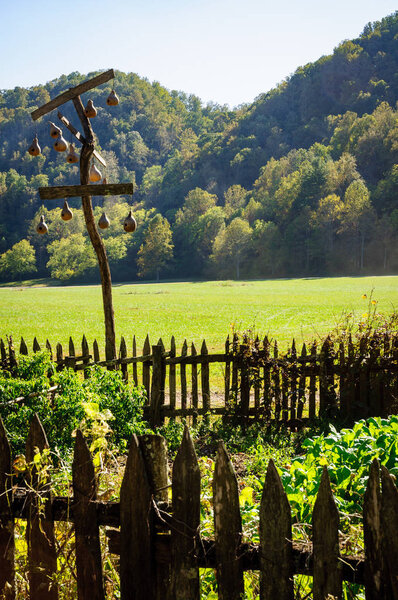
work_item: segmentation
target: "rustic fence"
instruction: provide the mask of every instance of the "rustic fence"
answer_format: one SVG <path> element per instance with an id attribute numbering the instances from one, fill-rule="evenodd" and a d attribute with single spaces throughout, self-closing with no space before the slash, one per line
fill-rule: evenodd
<path id="1" fill-rule="evenodd" d="M 365 340 L 355 347 L 350 338 L 335 346 L 328 337 L 318 349 L 315 342 L 308 350 L 304 343 L 299 353 L 294 342 L 287 353 L 279 355 L 277 342 L 270 344 L 268 339 L 240 343 L 236 334 L 232 339 L 226 338 L 224 353 L 209 353 L 204 340 L 199 352 L 193 343 L 188 347 L 186 340 L 178 354 L 173 336 L 167 351 L 162 340 L 152 346 L 147 335 L 141 354 L 137 349 L 137 343 L 134 337 L 130 356 L 123 337 L 121 341 L 118 358 L 111 361 L 101 360 L 98 343 L 94 340 L 92 354 L 84 335 L 81 345 L 81 352 L 76 351 L 74 341 L 70 339 L 67 352 L 57 343 L 54 358 L 58 370 L 69 366 L 89 377 L 89 366 L 98 365 L 112 369 L 120 369 L 126 382 L 130 376 L 136 385 L 142 384 L 146 391 L 147 402 L 145 412 L 152 426 L 161 425 L 166 418 L 191 417 L 194 424 L 199 416 L 220 415 L 235 416 L 244 421 L 254 418 L 298 427 L 308 419 L 319 417 L 339 417 L 347 423 L 370 416 L 384 416 L 398 411 L 398 336 L 385 336 L 377 346 Z M 11 370 L 18 360 L 11 341 L 6 344 L 0 339 L 0 355 L 2 366 Z M 20 354 L 28 354 L 27 345 L 22 338 L 19 350 Z M 41 350 L 35 337 L 33 351 Z M 47 340 L 46 347 L 53 357 L 52 347 Z"/>
<path id="2" fill-rule="evenodd" d="M 339 514 L 331 491 L 328 470 L 324 469 L 312 516 L 312 542 L 292 540 L 292 519 L 290 506 L 273 461 L 269 461 L 259 511 L 259 545 L 243 538 L 238 486 L 233 466 L 221 441 L 216 456 L 213 483 L 214 538 L 206 539 L 201 536 L 200 472 L 196 455 L 187 426 L 172 468 L 172 483 L 169 485 L 166 444 L 161 436 L 132 436 L 118 503 L 98 501 L 96 475 L 88 447 L 81 433 L 77 431 L 72 472 L 72 489 L 70 497 L 53 497 L 49 471 L 41 471 L 35 456 L 48 447 L 45 432 L 36 416 L 31 424 L 26 447 L 26 458 L 30 465 L 25 474 L 26 484 L 15 485 L 12 457 L 4 426 L 0 423 L 0 598 L 14 600 L 17 593 L 15 563 L 21 544 L 16 544 L 14 535 L 15 519 L 26 519 L 27 560 L 30 600 L 57 600 L 61 595 L 56 574 L 57 569 L 56 528 L 59 521 L 73 522 L 75 541 L 77 600 L 105 600 L 100 529 L 106 526 L 109 551 L 118 556 L 121 600 L 153 600 L 157 599 L 200 600 L 199 568 L 215 569 L 219 599 L 241 600 L 244 592 L 244 571 L 259 571 L 261 600 L 294 600 L 294 575 L 303 574 L 312 577 L 313 600 L 324 600 L 330 596 L 341 599 L 343 581 L 364 585 L 367 600 L 392 600 L 398 598 L 398 491 L 392 475 L 375 460 L 372 465 L 363 504 L 364 555 L 360 556 L 344 556 L 339 547 Z M 169 502 L 168 487 L 172 488 L 172 503 Z"/>

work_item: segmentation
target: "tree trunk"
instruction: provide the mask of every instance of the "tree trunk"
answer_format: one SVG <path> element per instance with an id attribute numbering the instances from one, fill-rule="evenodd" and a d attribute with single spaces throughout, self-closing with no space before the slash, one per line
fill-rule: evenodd
<path id="1" fill-rule="evenodd" d="M 106 359 L 111 360 L 116 358 L 116 346 L 114 316 L 112 297 L 112 289 L 111 274 L 104 244 L 95 223 L 92 205 L 91 196 L 82 196 L 82 206 L 87 230 L 92 244 L 97 256 L 101 280 L 105 325 L 105 343 Z M 93 133 L 89 119 L 85 116 L 83 106 L 79 95 L 73 101 L 76 110 L 83 127 L 86 143 L 82 147 L 80 158 L 80 181 L 83 186 L 89 184 L 89 176 L 90 162 L 94 149 L 94 138 Z"/>
<path id="2" fill-rule="evenodd" d="M 363 233 L 361 233 L 361 237 L 360 256 L 360 269 L 363 270 L 364 264 L 364 250 L 365 238 L 365 234 Z"/>
<path id="3" fill-rule="evenodd" d="M 159 283 L 160 277 L 160 270 L 158 267 L 156 270 L 156 279 L 157 283 Z"/>
<path id="4" fill-rule="evenodd" d="M 236 279 L 239 280 L 240 278 L 240 260 L 239 253 L 236 257 Z"/>

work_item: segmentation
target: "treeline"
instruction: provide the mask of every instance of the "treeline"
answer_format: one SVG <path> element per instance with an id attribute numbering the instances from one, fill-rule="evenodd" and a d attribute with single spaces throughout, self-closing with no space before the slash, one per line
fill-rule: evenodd
<path id="1" fill-rule="evenodd" d="M 275 89 L 236 111 L 213 104 L 205 106 L 194 96 L 168 90 L 133 74 L 117 73 L 115 87 L 121 101 L 117 107 L 107 107 L 105 100 L 111 88 L 108 84 L 90 94 L 99 112 L 93 124 L 101 153 L 109 163 L 104 175 L 110 182 L 134 180 L 137 189 L 133 198 L 95 199 L 98 218 L 104 209 L 112 224 L 104 234 L 114 279 L 129 280 L 139 277 L 255 277 L 394 272 L 398 269 L 398 13 L 368 26 L 357 40 L 343 42 L 332 55 L 299 69 Z M 52 149 L 47 123 L 39 123 L 37 131 L 43 154 L 32 159 L 26 151 L 36 131 L 29 114 L 32 109 L 88 77 L 74 73 L 41 86 L 2 91 L 0 97 L 0 275 L 6 279 L 34 274 L 62 279 L 96 279 L 96 263 L 87 238 L 78 201 L 71 202 L 75 218 L 67 224 L 60 220 L 60 208 L 42 207 L 37 195 L 37 186 L 79 183 L 78 170 Z M 131 204 L 139 226 L 133 235 L 124 234 L 121 224 Z M 44 214 L 50 229 L 47 236 L 38 236 L 34 230 L 40 214 Z M 65 108 L 66 117 L 75 120 L 72 111 Z"/>

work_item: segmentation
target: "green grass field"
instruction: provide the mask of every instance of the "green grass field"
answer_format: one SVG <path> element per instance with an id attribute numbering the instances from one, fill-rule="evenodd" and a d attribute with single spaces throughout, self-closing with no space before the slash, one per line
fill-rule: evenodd
<path id="1" fill-rule="evenodd" d="M 366 293 L 368 298 L 373 291 L 373 298 L 378 301 L 377 310 L 390 313 L 398 304 L 398 276 L 382 277 L 298 279 L 255 281 L 178 282 L 174 283 L 114 285 L 114 302 L 117 337 L 124 336 L 130 348 L 135 333 L 140 348 L 148 332 L 153 344 L 162 336 L 166 346 L 172 334 L 179 346 L 185 338 L 199 347 L 205 337 L 209 351 L 222 348 L 226 337 L 233 329 L 240 332 L 252 328 L 261 336 L 268 334 L 285 348 L 294 336 L 298 343 L 323 335 L 332 329 L 341 318 L 343 313 L 353 311 L 358 318 L 368 310 L 368 300 L 361 298 Z M 52 344 L 58 342 L 66 344 L 70 335 L 78 344 L 84 332 L 90 344 L 96 337 L 101 347 L 104 335 L 101 290 L 99 286 L 52 287 L 40 286 L 0 287 L 0 338 L 11 334 L 17 343 L 22 335 L 30 347 L 35 335 L 43 345 L 47 337 Z"/>

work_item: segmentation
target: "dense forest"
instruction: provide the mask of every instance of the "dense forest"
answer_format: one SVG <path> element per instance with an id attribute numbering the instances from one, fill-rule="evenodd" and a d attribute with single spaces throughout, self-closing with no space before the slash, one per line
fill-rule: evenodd
<path id="1" fill-rule="evenodd" d="M 380 21 L 367 24 L 359 38 L 339 44 L 332 54 L 300 68 L 271 91 L 258 97 L 253 103 L 234 110 L 215 104 L 204 105 L 198 97 L 167 89 L 131 73 L 116 72 L 115 88 L 121 103 L 111 108 L 105 103 L 112 86 L 111 82 L 92 91 L 82 100 L 92 99 L 99 112 L 93 124 L 101 154 L 108 161 L 106 170 L 97 165 L 108 182 L 134 181 L 134 197 L 93 198 L 98 219 L 104 210 L 112 225 L 103 233 L 114 279 L 121 281 L 159 277 L 177 278 L 198 277 L 267 277 L 398 272 L 398 12 Z M 29 113 L 63 91 L 96 74 L 72 73 L 40 86 L 0 91 L 0 277 L 4 280 L 51 276 L 59 280 L 93 281 L 98 278 L 95 257 L 88 240 L 78 199 L 70 202 L 75 218 L 66 223 L 59 218 L 62 202 L 50 201 L 43 207 L 36 191 L 41 185 L 79 184 L 78 166 L 66 163 L 65 155 L 54 151 L 46 117 L 34 124 Z M 133 235 L 124 233 L 122 223 L 131 205 L 139 226 Z M 42 154 L 34 158 L 26 152 L 37 132 Z M 49 226 L 48 234 L 40 237 L 35 229 L 41 214 Z M 73 108 L 65 104 L 64 114 L 78 127 Z M 64 128 L 64 135 L 69 143 L 73 141 Z"/>

